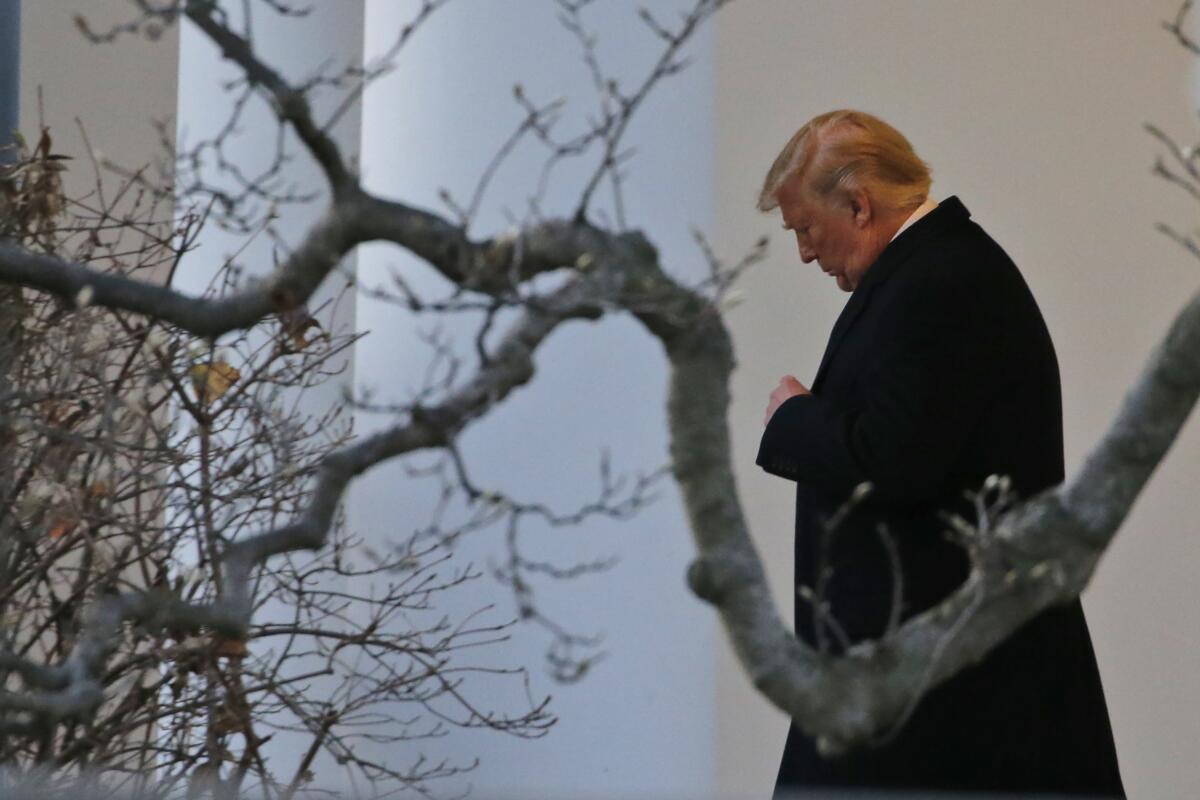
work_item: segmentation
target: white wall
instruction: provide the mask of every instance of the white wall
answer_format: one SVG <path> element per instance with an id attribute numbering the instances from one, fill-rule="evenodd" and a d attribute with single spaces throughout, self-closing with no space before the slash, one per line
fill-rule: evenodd
<path id="1" fill-rule="evenodd" d="M 115 45 L 91 45 L 76 28 L 73 17 L 84 16 L 95 31 L 101 31 L 130 17 L 129 4 L 123 0 L 56 0 L 52 2 L 21 2 L 20 129 L 31 146 L 36 145 L 41 123 L 49 127 L 55 151 L 73 156 L 64 178 L 67 196 L 77 197 L 95 189 L 95 178 L 83 132 L 100 158 L 106 158 L 128 170 L 154 165 L 166 154 L 151 120 L 169 120 L 175 109 L 178 37 L 171 32 L 154 42 L 127 36 Z M 108 173 L 101 174 L 109 196 L 116 192 L 123 179 Z M 128 201 L 117 209 L 129 208 Z"/>
<path id="2" fill-rule="evenodd" d="M 784 372 L 812 378 L 845 295 L 799 259 L 776 219 L 764 217 L 752 208 L 763 174 L 790 134 L 809 117 L 832 108 L 857 107 L 878 114 L 902 129 L 933 168 L 935 198 L 956 194 L 1020 266 L 1038 299 L 1057 346 L 1063 376 L 1068 470 L 1074 469 L 1115 412 L 1127 385 L 1177 309 L 1200 282 L 1196 263 L 1152 228 L 1160 220 L 1189 229 L 1195 209 L 1183 195 L 1148 174 L 1157 150 L 1141 123 L 1154 120 L 1185 140 L 1195 134 L 1194 64 L 1159 24 L 1178 8 L 1174 0 L 961 3 L 948 0 L 793 3 L 789 0 L 747 0 L 733 4 L 720 20 L 717 51 L 718 241 L 725 250 L 744 246 L 761 233 L 772 232 L 772 257 L 746 278 L 747 301 L 731 315 L 742 369 L 735 375 L 734 440 L 750 520 L 783 609 L 791 611 L 792 486 L 753 468 L 766 396 Z M 1194 745 L 1200 740 L 1200 652 L 1193 640 L 1200 542 L 1194 535 L 1195 477 L 1200 466 L 1200 430 L 1192 423 L 1146 490 L 1083 598 L 1109 700 L 1124 778 L 1131 797 L 1191 798 L 1200 776 Z M 721 785 L 766 797 L 782 750 L 786 720 L 757 697 L 720 650 Z"/>

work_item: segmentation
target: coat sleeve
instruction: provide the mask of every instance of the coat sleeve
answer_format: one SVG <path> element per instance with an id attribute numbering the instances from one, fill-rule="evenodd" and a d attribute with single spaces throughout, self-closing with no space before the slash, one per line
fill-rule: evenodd
<path id="1" fill-rule="evenodd" d="M 769 422 L 761 441 L 756 463 L 772 474 L 804 483 L 837 497 L 846 497 L 859 482 L 871 482 L 873 499 L 890 502 L 925 502 L 945 495 L 962 447 L 979 421 L 998 365 L 999 352 L 989 342 L 997 337 L 983 329 L 985 322 L 974 307 L 974 295 L 961 279 L 931 270 L 929 274 L 898 287 L 890 307 L 898 310 L 873 330 L 872 355 L 857 377 L 853 405 L 814 395 L 792 397 L 780 406 Z"/>

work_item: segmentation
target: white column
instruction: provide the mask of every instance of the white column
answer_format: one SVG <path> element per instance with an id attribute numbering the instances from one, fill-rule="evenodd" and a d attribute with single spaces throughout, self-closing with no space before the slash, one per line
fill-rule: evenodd
<path id="1" fill-rule="evenodd" d="M 264 4 L 254 2 L 252 36 L 256 54 L 296 85 L 323 69 L 332 72 L 361 65 L 363 21 L 361 2 L 309 3 L 310 13 L 301 17 L 281 17 Z M 237 67 L 222 59 L 213 43 L 191 23 L 183 21 L 181 35 L 177 144 L 181 152 L 212 136 L 228 121 L 234 95 L 222 90 L 223 82 L 242 76 Z M 175 285 L 189 293 L 202 293 L 223 261 L 235 254 L 244 276 L 265 275 L 273 269 L 276 254 L 269 237 L 226 233 L 210 223 L 178 272 Z M 319 169 L 289 129 L 287 145 L 291 160 L 283 167 L 286 187 L 297 194 L 314 193 L 317 198 L 308 204 L 281 204 L 275 226 L 289 245 L 297 244 L 328 203 L 328 189 Z M 261 99 L 249 102 L 235 134 L 228 141 L 224 154 L 250 175 L 263 171 L 276 157 L 277 120 Z M 354 331 L 356 294 L 346 286 L 356 269 L 357 257 L 351 252 L 306 304 L 327 331 L 342 334 Z M 327 369 L 341 368 L 340 375 L 304 392 L 298 411 L 317 418 L 343 402 L 344 394 L 353 387 L 356 366 L 352 348 L 326 362 Z M 290 781 L 313 735 L 281 729 L 261 748 L 273 774 Z M 361 120 L 359 106 L 352 106 L 330 131 L 348 162 L 358 158 Z M 316 121 L 326 122 L 345 93 L 324 88 L 309 95 Z M 339 782 L 342 771 L 322 754 L 313 764 L 323 786 Z M 291 621 L 289 609 L 277 601 L 259 609 L 256 621 Z M 316 698 L 333 689 L 337 676 L 305 682 Z M 242 32 L 242 3 L 223 3 L 235 31 Z M 324 659 L 314 658 L 303 667 L 293 660 L 289 668 L 299 671 L 323 669 Z M 234 185 L 213 170 L 210 158 L 208 180 L 219 185 Z M 321 589 L 343 588 L 322 584 Z"/>
<path id="2" fill-rule="evenodd" d="M 683 573 L 694 552 L 675 486 L 667 480 L 654 504 L 629 522 L 594 519 L 576 529 L 546 529 L 530 519 L 524 545 L 532 555 L 563 563 L 617 555 L 621 562 L 607 573 L 537 586 L 539 607 L 579 633 L 603 633 L 606 657 L 577 685 L 557 685 L 546 675 L 541 656 L 550 638 L 535 625 L 518 626 L 509 643 L 476 651 L 468 661 L 486 666 L 530 665 L 530 690 L 536 698 L 551 693 L 559 723 L 542 739 L 524 742 L 488 731 L 455 731 L 420 748 L 463 764 L 478 755 L 482 765 L 468 777 L 478 797 L 704 798 L 713 790 L 713 647 L 724 647 L 713 611 L 687 592 Z M 364 114 L 363 164 L 367 185 L 376 192 L 442 212 L 441 186 L 463 203 L 491 158 L 524 116 L 512 98 L 514 82 L 536 101 L 567 98 L 561 133 L 577 132 L 595 106 L 595 93 L 574 39 L 559 24 L 554 3 L 451 3 L 418 32 L 399 60 L 396 71 L 369 93 Z M 630 318 L 613 316 L 598 323 L 571 322 L 555 332 L 539 353 L 537 377 L 464 435 L 461 447 L 479 485 L 567 512 L 591 500 L 598 492 L 600 451 L 610 448 L 615 472 L 649 471 L 667 462 L 666 362 L 657 343 Z M 659 86 L 633 124 L 627 144 L 635 150 L 626 192 L 627 223 L 648 233 L 672 273 L 699 279 L 705 269 L 689 228 L 711 228 L 711 36 L 704 32 L 689 48 L 693 66 Z M 372 331 L 356 351 L 359 383 L 374 385 L 382 396 L 404 397 L 405 386 L 417 387 L 431 352 L 413 334 L 433 323 L 360 298 L 359 329 Z M 402 538 L 429 521 L 432 487 L 391 464 L 368 474 L 357 488 L 350 520 L 374 535 Z M 599 35 L 599 57 L 629 91 L 653 64 L 661 44 L 638 20 L 636 3 L 609 3 L 590 6 L 585 15 Z M 546 153 L 532 139 L 520 145 L 494 178 L 472 233 L 491 236 L 524 215 Z M 385 283 L 387 266 L 394 266 L 420 291 L 437 298 L 451 288 L 428 268 L 394 247 L 369 247 L 361 255 L 362 284 Z M 444 610 L 460 615 L 494 604 L 479 622 L 499 622 L 515 617 L 515 603 L 493 579 L 485 577 L 446 597 Z M 546 216 L 570 216 L 594 157 L 564 163 L 541 207 Z M 367 3 L 367 57 L 385 47 L 414 4 L 377 0 Z M 503 557 L 503 529 L 473 533 L 457 547 L 480 568 Z M 496 691 L 473 694 L 484 709 L 518 708 L 524 699 L 518 682 L 495 681 Z M 472 336 L 477 316 L 444 320 L 466 360 L 464 372 L 474 369 Z M 674 21 L 689 2 L 654 4 L 663 21 Z M 360 432 L 383 421 L 360 417 Z M 607 188 L 597 204 L 612 214 Z"/>
<path id="3" fill-rule="evenodd" d="M 302 17 L 281 17 L 262 4 L 253 4 L 253 45 L 258 56 L 297 84 L 324 68 L 334 71 L 361 64 L 363 10 L 360 2 L 341 2 L 334 4 L 314 4 L 310 13 Z M 183 152 L 202 139 L 209 139 L 227 122 L 235 93 L 225 92 L 221 83 L 242 75 L 197 28 L 184 20 L 181 29 L 177 145 Z M 270 238 L 262 234 L 247 244 L 247 236 L 226 233 L 209 224 L 199 241 L 199 246 L 178 273 L 175 284 L 185 291 L 203 292 L 216 269 L 226 257 L 235 253 L 247 276 L 268 274 L 274 266 L 274 255 Z M 295 245 L 328 204 L 328 194 L 321 171 L 289 130 L 287 144 L 291 159 L 284 167 L 285 185 L 298 194 L 310 192 L 317 196 L 313 203 L 280 205 L 276 227 L 288 243 Z M 251 175 L 266 168 L 276 156 L 277 122 L 263 101 L 257 99 L 247 104 L 236 134 L 230 138 L 224 153 Z M 334 330 L 353 330 L 355 314 L 354 292 L 344 293 L 347 275 L 354 275 L 356 256 L 352 253 L 343 260 L 338 272 L 326 281 L 307 305 L 313 310 L 338 298 L 332 324 Z M 310 414 L 340 403 L 343 391 L 353 384 L 353 357 L 347 356 L 346 369 L 340 377 L 308 392 L 306 400 Z M 361 118 L 357 105 L 344 114 L 330 132 L 348 161 L 358 158 Z M 325 89 L 310 93 L 315 118 L 323 123 L 339 104 L 344 92 Z M 227 3 L 233 27 L 240 32 L 242 3 Z M 209 179 L 219 180 L 214 170 Z"/>

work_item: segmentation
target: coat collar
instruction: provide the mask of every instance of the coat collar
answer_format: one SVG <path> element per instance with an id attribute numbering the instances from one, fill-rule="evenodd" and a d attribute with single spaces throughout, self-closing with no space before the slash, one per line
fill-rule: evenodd
<path id="1" fill-rule="evenodd" d="M 901 233 L 886 246 L 878 258 L 867 271 L 853 294 L 857 295 L 865 290 L 868 294 L 872 288 L 883 283 L 923 244 L 960 225 L 970 217 L 970 212 L 956 196 L 951 196 L 943 201 L 934 209 Z"/>
<path id="2" fill-rule="evenodd" d="M 874 288 L 881 285 L 916 251 L 925 243 L 935 239 L 969 219 L 971 213 L 956 196 L 951 196 L 940 203 L 936 208 L 904 230 L 889 243 L 877 259 L 868 269 L 844 307 L 835 324 L 813 384 L 813 392 L 817 391 L 837 349 L 847 333 L 867 305 Z"/>

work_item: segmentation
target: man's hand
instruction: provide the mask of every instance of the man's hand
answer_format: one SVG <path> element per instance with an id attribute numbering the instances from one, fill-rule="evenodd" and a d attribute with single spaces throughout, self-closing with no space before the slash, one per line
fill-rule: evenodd
<path id="1" fill-rule="evenodd" d="M 764 426 L 768 424 L 775 411 L 788 399 L 794 396 L 811 394 L 811 392 L 792 375 L 784 375 L 778 385 L 771 393 L 764 420 Z"/>

